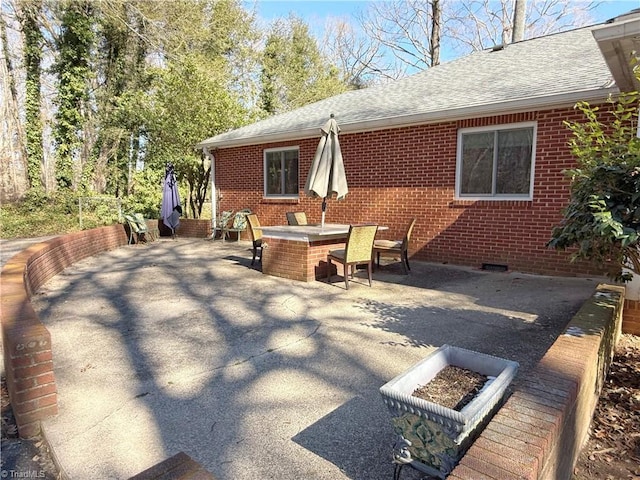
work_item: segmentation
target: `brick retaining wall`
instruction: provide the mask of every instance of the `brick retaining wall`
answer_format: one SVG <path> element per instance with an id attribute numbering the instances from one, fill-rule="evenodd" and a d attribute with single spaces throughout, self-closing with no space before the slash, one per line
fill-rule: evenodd
<path id="1" fill-rule="evenodd" d="M 640 335 L 640 301 L 627 299 L 625 302 L 624 314 L 623 327 L 623 333 L 633 334 L 636 335 Z"/>
<path id="2" fill-rule="evenodd" d="M 178 236 L 201 238 L 205 238 L 211 235 L 211 220 L 190 219 L 182 218 L 180 220 L 180 224 L 176 230 L 176 235 Z M 167 236 L 171 236 L 171 230 L 160 220 L 148 220 L 148 223 L 157 222 L 157 228 L 161 236 L 165 237 Z"/>
<path id="3" fill-rule="evenodd" d="M 624 288 L 601 284 L 592 298 L 585 303 L 531 373 L 515 385 L 513 394 L 493 418 L 448 478 L 452 480 L 527 479 L 570 479 L 581 448 L 586 440 L 594 410 L 613 355 L 614 346 L 620 334 L 624 301 Z"/>
<path id="4" fill-rule="evenodd" d="M 123 224 L 115 225 L 67 234 L 29 247 L 15 255 L 6 263 L 0 274 L 0 316 L 7 387 L 20 436 L 24 438 L 32 437 L 40 433 L 40 421 L 58 412 L 51 340 L 49 332 L 41 322 L 30 301 L 31 295 L 50 279 L 74 263 L 91 256 L 126 245 L 128 241 L 128 234 Z M 211 228 L 210 221 L 189 219 L 182 219 L 177 233 L 182 236 L 204 238 L 210 234 Z M 162 223 L 155 220 L 148 220 L 149 229 L 155 230 Z"/>
<path id="5" fill-rule="evenodd" d="M 7 387 L 21 438 L 28 438 L 39 434 L 41 420 L 57 413 L 57 391 L 54 377 L 52 348 L 50 334 L 41 322 L 30 301 L 31 295 L 50 279 L 73 263 L 101 252 L 127 244 L 128 238 L 122 225 L 115 225 L 65 235 L 31 246 L 12 257 L 0 272 L 0 315 Z"/>

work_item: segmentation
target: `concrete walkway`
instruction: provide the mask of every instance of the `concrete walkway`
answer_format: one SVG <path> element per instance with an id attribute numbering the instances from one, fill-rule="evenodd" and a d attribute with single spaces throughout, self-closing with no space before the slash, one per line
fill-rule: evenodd
<path id="1" fill-rule="evenodd" d="M 249 244 L 177 238 L 139 246 L 128 246 L 79 262 L 47 283 L 32 300 L 52 336 L 60 414 L 44 422 L 44 432 L 65 474 L 73 480 L 127 478 L 183 450 L 221 480 L 392 479 L 391 454 L 392 428 L 378 388 L 445 342 L 521 362 L 520 377 L 535 364 L 601 279 L 553 278 L 511 273 L 495 273 L 412 261 L 412 275 L 402 275 L 399 263 L 376 271 L 371 289 L 363 277 L 357 278 L 346 292 L 341 276 L 327 282 L 302 283 L 266 276 L 249 265 L 251 257 Z M 402 479 L 422 478 L 418 472 L 405 468 Z"/>
<path id="2" fill-rule="evenodd" d="M 4 265 L 11 257 L 30 246 L 34 244 L 54 238 L 53 236 L 44 236 L 42 237 L 36 237 L 17 239 L 0 239 L 0 267 Z"/>

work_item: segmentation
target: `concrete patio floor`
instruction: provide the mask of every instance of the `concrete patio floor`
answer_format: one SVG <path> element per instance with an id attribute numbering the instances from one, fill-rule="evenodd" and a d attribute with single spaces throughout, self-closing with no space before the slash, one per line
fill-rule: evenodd
<path id="1" fill-rule="evenodd" d="M 378 388 L 444 343 L 519 361 L 519 379 L 539 360 L 568 321 L 603 279 L 540 277 L 513 272 L 499 273 L 412 261 L 412 274 L 404 276 L 399 263 L 376 270 L 371 289 L 361 271 L 347 292 L 341 277 L 333 277 L 332 282 L 303 283 L 266 276 L 250 265 L 250 244 L 180 238 L 117 249 L 75 264 L 48 282 L 33 298 L 34 305 L 51 334 L 60 413 L 43 423 L 44 433 L 64 473 L 71 479 L 125 479 L 182 450 L 221 480 L 392 479 L 391 456 L 392 428 Z M 424 474 L 405 468 L 402 479 L 420 479 Z"/>

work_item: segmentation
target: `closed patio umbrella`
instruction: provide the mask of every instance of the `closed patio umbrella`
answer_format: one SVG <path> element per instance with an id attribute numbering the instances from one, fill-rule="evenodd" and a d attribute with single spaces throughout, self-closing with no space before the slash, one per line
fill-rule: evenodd
<path id="1" fill-rule="evenodd" d="M 343 199 L 348 192 L 348 188 L 341 150 L 339 145 L 338 134 L 340 129 L 332 113 L 330 118 L 322 128 L 322 136 L 318 145 L 310 170 L 305 187 L 305 194 L 312 197 L 319 197 L 323 198 L 322 209 L 322 221 L 321 225 L 324 226 L 326 207 L 326 199 L 335 193 L 337 200 Z"/>
<path id="2" fill-rule="evenodd" d="M 180 221 L 179 218 L 182 213 L 182 209 L 178 189 L 177 180 L 175 175 L 174 166 L 171 164 L 167 164 L 163 186 L 163 196 L 161 210 L 161 215 L 163 222 L 172 232 L 172 236 L 175 236 L 175 230 L 179 225 Z"/>

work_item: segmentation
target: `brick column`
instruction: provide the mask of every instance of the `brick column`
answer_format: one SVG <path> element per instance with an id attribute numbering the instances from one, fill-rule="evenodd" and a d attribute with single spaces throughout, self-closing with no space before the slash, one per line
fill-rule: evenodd
<path id="1" fill-rule="evenodd" d="M 623 333 L 633 334 L 636 335 L 640 335 L 640 301 L 634 300 L 625 299 L 623 318 L 622 329 Z"/>

